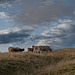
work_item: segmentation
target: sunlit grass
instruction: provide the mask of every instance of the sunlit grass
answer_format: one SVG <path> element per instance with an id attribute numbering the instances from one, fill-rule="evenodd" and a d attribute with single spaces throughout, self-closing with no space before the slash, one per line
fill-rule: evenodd
<path id="1" fill-rule="evenodd" d="M 69 49 L 65 49 L 55 50 L 51 52 L 44 52 L 40 54 L 38 53 L 25 52 L 11 53 L 0 53 L 0 75 L 74 75 L 75 73 L 75 68 L 74 70 L 75 66 L 75 48 L 67 48 Z"/>

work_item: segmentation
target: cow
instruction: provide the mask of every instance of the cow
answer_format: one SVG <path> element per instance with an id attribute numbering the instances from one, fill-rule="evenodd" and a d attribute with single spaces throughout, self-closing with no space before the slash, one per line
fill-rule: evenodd
<path id="1" fill-rule="evenodd" d="M 33 52 L 37 52 L 40 53 L 44 51 L 48 51 L 46 52 L 51 51 L 53 50 L 48 46 L 34 46 L 33 44 L 32 49 L 33 47 Z"/>
<path id="2" fill-rule="evenodd" d="M 28 52 L 33 52 L 33 48 L 28 48 Z"/>
<path id="3" fill-rule="evenodd" d="M 9 47 L 8 50 L 10 52 L 23 52 L 25 50 L 20 48 Z"/>

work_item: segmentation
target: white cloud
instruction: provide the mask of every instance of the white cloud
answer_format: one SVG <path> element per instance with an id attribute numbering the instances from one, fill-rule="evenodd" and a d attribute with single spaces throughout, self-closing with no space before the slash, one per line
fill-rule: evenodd
<path id="1" fill-rule="evenodd" d="M 65 19 L 63 20 L 59 19 L 58 21 L 61 23 L 71 23 L 72 21 L 73 20 L 69 20 Z"/>
<path id="2" fill-rule="evenodd" d="M 3 34 L 8 34 L 12 32 L 15 33 L 13 32 L 18 32 L 22 30 L 18 28 L 11 28 L 13 29 L 8 28 L 10 29 L 2 30 L 0 31 L 0 35 Z"/>
<path id="3" fill-rule="evenodd" d="M 60 21 L 62 22 L 58 23 L 58 25 L 50 28 L 49 30 L 45 31 L 42 33 L 43 37 L 46 37 L 44 38 L 43 39 L 39 41 L 37 45 L 49 45 L 53 47 L 53 48 L 57 48 L 70 47 L 74 46 L 75 42 L 74 43 L 75 39 L 75 21 L 73 20 L 64 20 L 66 21 L 62 20 Z"/>
<path id="4" fill-rule="evenodd" d="M 0 18 L 9 18 L 9 16 L 4 12 L 0 12 Z"/>
<path id="5" fill-rule="evenodd" d="M 33 30 L 33 27 L 25 26 L 21 27 L 20 28 L 18 27 L 9 28 L 4 30 L 0 30 L 0 35 L 3 34 L 15 33 L 18 32 L 19 33 L 24 30 L 27 31 Z"/>
<path id="6" fill-rule="evenodd" d="M 0 32 L 0 36 L 2 34 L 9 34 L 9 30 L 1 30 Z"/>
<path id="7" fill-rule="evenodd" d="M 9 44 L 9 46 L 15 46 L 13 44 Z"/>
<path id="8" fill-rule="evenodd" d="M 66 29 L 70 29 L 70 24 L 64 23 L 62 24 L 60 24 L 56 27 L 61 29 L 63 29 L 61 28 L 68 30 Z"/>
<path id="9" fill-rule="evenodd" d="M 52 45 L 52 40 L 48 39 L 44 39 L 40 40 L 37 44 L 39 46 L 45 46 L 49 45 L 50 47 L 50 42 Z"/>
<path id="10" fill-rule="evenodd" d="M 75 16 L 75 11 L 73 13 Z"/>
<path id="11" fill-rule="evenodd" d="M 23 26 L 22 29 L 27 30 L 33 30 L 33 27 L 27 26 Z"/>

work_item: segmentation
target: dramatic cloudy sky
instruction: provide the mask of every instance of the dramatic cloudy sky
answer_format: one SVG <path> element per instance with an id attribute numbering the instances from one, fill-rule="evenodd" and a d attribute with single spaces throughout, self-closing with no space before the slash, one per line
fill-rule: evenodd
<path id="1" fill-rule="evenodd" d="M 70 48 L 75 47 L 75 0 L 0 0 L 0 52 L 6 52 L 8 51 L 8 47 L 12 46 L 15 47 L 19 47 L 27 49 L 27 47 L 31 47 L 33 45 L 48 45 L 52 48 L 55 49 L 66 48 Z"/>

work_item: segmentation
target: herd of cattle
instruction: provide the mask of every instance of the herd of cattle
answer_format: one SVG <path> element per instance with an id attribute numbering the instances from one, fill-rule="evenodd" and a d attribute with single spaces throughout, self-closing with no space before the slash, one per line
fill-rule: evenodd
<path id="1" fill-rule="evenodd" d="M 23 52 L 25 50 L 20 48 L 9 47 L 8 50 L 10 52 Z"/>
<path id="2" fill-rule="evenodd" d="M 51 51 L 53 50 L 48 46 L 34 46 L 33 44 L 32 48 L 28 48 L 28 52 L 32 52 L 36 53 L 36 52 L 40 53 L 44 51 L 48 51 L 46 52 Z M 25 50 L 20 48 L 15 47 L 17 48 L 13 47 L 9 47 L 8 50 L 10 52 L 23 52 Z"/>

